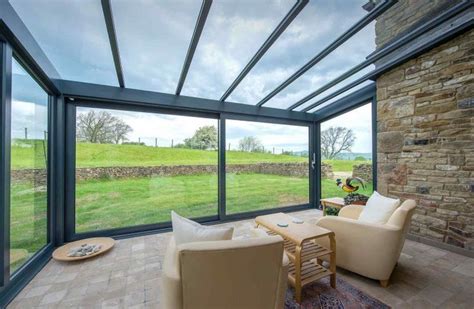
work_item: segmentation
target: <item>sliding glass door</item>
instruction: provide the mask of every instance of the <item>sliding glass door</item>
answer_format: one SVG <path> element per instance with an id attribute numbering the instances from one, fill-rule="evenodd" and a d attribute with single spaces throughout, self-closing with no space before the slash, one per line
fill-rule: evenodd
<path id="1" fill-rule="evenodd" d="M 47 94 L 17 61 L 13 59 L 12 68 L 11 132 L 10 145 L 11 156 L 10 177 L 10 274 L 13 274 L 37 252 L 48 243 L 48 102 L 49 98 Z"/>
<path id="2" fill-rule="evenodd" d="M 218 201 L 217 150 L 218 140 L 217 131 L 218 123 L 217 119 L 86 107 L 77 106 L 76 110 L 75 143 L 75 232 L 79 233 L 169 222 L 171 209 L 184 216 L 193 218 L 213 216 L 217 218 Z"/>
<path id="3" fill-rule="evenodd" d="M 373 190 L 373 153 L 372 110 L 372 103 L 367 104 L 334 117 L 321 123 L 321 134 L 320 138 L 321 148 L 321 198 L 340 197 L 345 197 L 348 193 L 341 188 L 345 183 L 346 179 L 350 177 L 357 177 L 362 179 L 363 184 L 355 180 L 353 185 L 360 187 L 355 193 L 370 196 Z"/>
<path id="4" fill-rule="evenodd" d="M 226 214 L 233 214 L 266 209 L 270 209 L 307 204 L 309 203 L 309 127 L 237 120 L 226 120 Z"/>

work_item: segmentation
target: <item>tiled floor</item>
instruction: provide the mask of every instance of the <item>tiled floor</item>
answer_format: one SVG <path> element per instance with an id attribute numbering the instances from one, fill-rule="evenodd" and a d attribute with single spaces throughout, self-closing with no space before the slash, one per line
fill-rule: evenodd
<path id="1" fill-rule="evenodd" d="M 160 308 L 160 281 L 162 261 L 169 238 L 171 233 L 166 233 L 118 241 L 114 249 L 105 255 L 85 262 L 66 264 L 51 260 L 48 264 L 13 301 L 8 308 Z M 474 308 L 474 259 L 469 258 L 422 244 L 407 240 L 398 264 L 391 278 L 391 285 L 387 288 L 381 288 L 378 282 L 338 269 L 338 275 L 365 292 L 396 308 Z M 236 226 L 236 234 L 242 234 L 253 225 L 252 219 L 225 224 Z M 311 222 L 321 216 L 321 211 L 310 210 L 292 214 Z"/>

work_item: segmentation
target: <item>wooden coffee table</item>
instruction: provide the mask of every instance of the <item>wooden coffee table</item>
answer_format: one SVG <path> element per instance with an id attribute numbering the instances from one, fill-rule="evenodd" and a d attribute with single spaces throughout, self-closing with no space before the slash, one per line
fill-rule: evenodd
<path id="1" fill-rule="evenodd" d="M 331 231 L 306 222 L 300 224 L 292 222 L 293 217 L 282 213 L 278 213 L 268 215 L 260 216 L 255 219 L 257 226 L 265 228 L 269 234 L 278 235 L 284 238 L 284 243 L 285 251 L 290 261 L 288 278 L 290 283 L 295 289 L 295 297 L 297 302 L 301 304 L 301 291 L 303 286 L 325 277 L 330 276 L 330 281 L 331 287 L 336 288 L 336 251 L 335 234 Z M 319 245 L 315 241 L 315 239 L 328 236 L 330 245 L 329 249 Z M 328 254 L 330 259 L 329 269 L 323 266 L 320 258 Z M 287 223 L 288 227 L 281 227 L 277 225 L 279 223 Z"/>

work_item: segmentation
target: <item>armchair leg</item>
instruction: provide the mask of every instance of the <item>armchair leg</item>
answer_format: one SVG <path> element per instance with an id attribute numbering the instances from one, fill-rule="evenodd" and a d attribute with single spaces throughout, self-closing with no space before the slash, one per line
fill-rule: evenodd
<path id="1" fill-rule="evenodd" d="M 380 284 L 383 288 L 387 288 L 389 284 L 389 280 L 380 280 Z"/>

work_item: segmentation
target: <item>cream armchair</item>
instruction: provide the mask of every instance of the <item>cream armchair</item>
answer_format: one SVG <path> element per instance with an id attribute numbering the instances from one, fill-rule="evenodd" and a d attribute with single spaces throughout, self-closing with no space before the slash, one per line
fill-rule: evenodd
<path id="1" fill-rule="evenodd" d="M 163 308 L 170 309 L 205 309 L 220 308 L 224 309 L 241 308 L 270 309 L 283 308 L 287 284 L 288 260 L 283 250 L 283 239 L 278 236 L 233 240 L 197 242 L 185 244 L 176 247 L 173 237 L 167 250 L 163 266 Z"/>
<path id="2" fill-rule="evenodd" d="M 336 240 L 336 256 L 337 266 L 373 279 L 380 280 L 381 286 L 386 287 L 391 274 L 399 258 L 416 204 L 414 200 L 406 200 L 402 205 L 398 207 L 386 223 L 382 225 L 378 224 L 365 223 L 358 221 L 359 216 L 363 209 L 363 206 L 350 205 L 342 208 L 339 213 L 339 216 L 326 216 L 319 219 L 317 225 L 335 232 Z M 320 240 L 321 245 L 328 246 L 323 240 Z"/>

